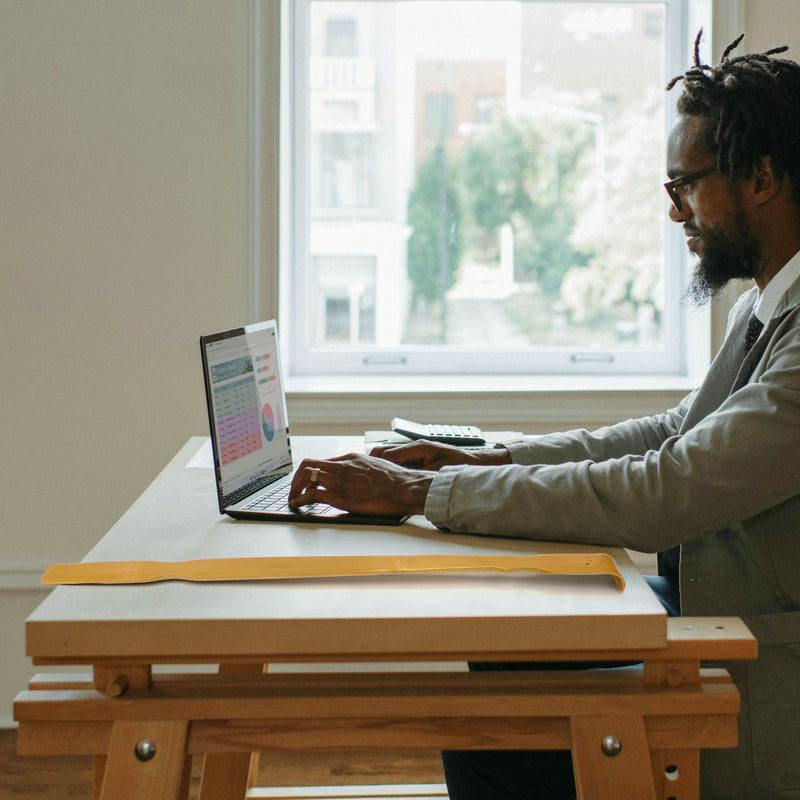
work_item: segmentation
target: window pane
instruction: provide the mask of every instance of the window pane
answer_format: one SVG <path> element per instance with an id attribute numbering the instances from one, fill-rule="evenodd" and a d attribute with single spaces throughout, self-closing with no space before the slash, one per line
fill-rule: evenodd
<path id="1" fill-rule="evenodd" d="M 673 339 L 665 312 L 665 205 L 661 187 L 665 130 L 667 2 L 504 2 L 500 0 L 310 0 L 304 52 L 309 79 L 298 95 L 308 107 L 308 221 L 297 229 L 308 233 L 297 270 L 309 264 L 307 282 L 294 277 L 299 315 L 309 327 L 300 345 L 310 352 L 363 353 L 365 345 L 414 353 L 443 347 L 457 354 L 471 350 L 610 351 L 662 350 Z"/>
<path id="2" fill-rule="evenodd" d="M 376 278 L 375 259 L 370 257 L 345 256 L 341 257 L 314 257 L 312 288 L 310 303 L 313 310 L 312 319 L 320 321 L 313 334 L 314 346 L 349 344 L 375 344 L 375 300 Z"/>
<path id="3" fill-rule="evenodd" d="M 347 133 L 322 132 L 315 139 L 319 148 L 319 170 L 316 176 L 318 180 L 317 204 L 323 208 L 347 209 L 368 208 L 374 206 L 373 189 L 374 164 L 372 154 L 372 135 L 354 132 Z"/>

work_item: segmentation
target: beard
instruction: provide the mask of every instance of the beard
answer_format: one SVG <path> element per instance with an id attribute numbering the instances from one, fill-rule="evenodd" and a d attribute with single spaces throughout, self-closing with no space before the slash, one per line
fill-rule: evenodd
<path id="1" fill-rule="evenodd" d="M 702 306 L 718 295 L 731 279 L 751 279 L 757 277 L 761 269 L 762 244 L 751 232 L 740 206 L 736 211 L 730 230 L 711 228 L 702 233 L 702 254 L 696 266 L 687 289 L 687 297 L 695 306 Z"/>

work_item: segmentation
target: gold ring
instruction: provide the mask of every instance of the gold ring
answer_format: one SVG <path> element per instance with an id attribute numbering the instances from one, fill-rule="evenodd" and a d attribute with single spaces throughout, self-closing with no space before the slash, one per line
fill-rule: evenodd
<path id="1" fill-rule="evenodd" d="M 310 484 L 313 485 L 317 485 L 320 473 L 320 468 L 316 467 L 311 469 Z"/>

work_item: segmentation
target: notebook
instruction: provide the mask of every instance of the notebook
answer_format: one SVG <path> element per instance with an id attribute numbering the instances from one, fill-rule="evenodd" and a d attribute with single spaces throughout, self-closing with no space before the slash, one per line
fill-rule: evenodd
<path id="1" fill-rule="evenodd" d="M 245 519 L 385 525 L 398 524 L 405 518 L 352 514 L 320 503 L 293 510 L 286 503 L 294 469 L 293 465 L 276 321 L 271 320 L 200 337 L 200 343 L 218 499 L 220 512 L 238 519 Z"/>

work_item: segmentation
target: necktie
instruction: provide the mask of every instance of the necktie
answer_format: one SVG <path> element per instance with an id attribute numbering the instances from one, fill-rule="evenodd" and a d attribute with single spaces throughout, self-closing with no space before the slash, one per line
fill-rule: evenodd
<path id="1" fill-rule="evenodd" d="M 748 322 L 747 329 L 745 334 L 744 345 L 745 352 L 749 352 L 749 351 L 758 338 L 764 326 L 762 322 L 752 313 Z"/>

